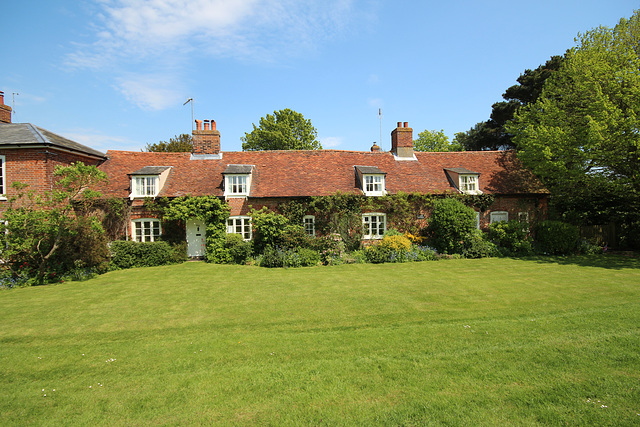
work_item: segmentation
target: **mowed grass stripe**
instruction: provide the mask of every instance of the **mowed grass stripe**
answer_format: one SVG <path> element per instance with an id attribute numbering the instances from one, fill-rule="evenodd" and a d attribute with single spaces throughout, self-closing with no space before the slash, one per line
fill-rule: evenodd
<path id="1" fill-rule="evenodd" d="M 587 424 L 630 424 L 640 418 L 638 383 L 639 270 L 635 259 L 518 259 L 460 260 L 391 265 L 355 265 L 320 268 L 277 270 L 196 263 L 109 273 L 91 281 L 0 293 L 0 361 L 3 365 L 0 411 L 7 425 L 107 424 L 112 425 L 151 424 L 379 425 L 466 424 L 484 425 Z"/>

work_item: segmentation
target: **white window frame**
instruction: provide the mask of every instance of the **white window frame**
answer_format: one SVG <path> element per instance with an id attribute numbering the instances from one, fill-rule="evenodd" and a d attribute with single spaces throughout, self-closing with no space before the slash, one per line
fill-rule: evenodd
<path id="1" fill-rule="evenodd" d="M 132 198 L 149 197 L 156 197 L 159 191 L 159 175 L 136 175 L 131 177 Z"/>
<path id="2" fill-rule="evenodd" d="M 508 221 L 509 219 L 508 212 L 506 211 L 494 211 L 490 213 L 490 222 L 491 224 L 497 222 Z"/>
<path id="3" fill-rule="evenodd" d="M 225 177 L 225 197 L 234 196 L 247 196 L 249 192 L 250 180 L 250 174 L 226 174 Z"/>
<path id="4" fill-rule="evenodd" d="M 459 188 L 461 192 L 469 194 L 480 194 L 479 187 L 479 176 L 476 174 L 459 174 Z"/>
<path id="5" fill-rule="evenodd" d="M 315 236 L 315 216 L 313 215 L 305 215 L 303 218 L 303 225 L 305 233 L 310 236 Z"/>
<path id="6" fill-rule="evenodd" d="M 162 232 L 161 223 L 159 219 L 153 218 L 144 218 L 140 219 L 132 220 L 132 240 L 140 242 L 153 242 L 160 239 Z"/>
<path id="7" fill-rule="evenodd" d="M 247 216 L 230 216 L 227 220 L 227 234 L 239 234 L 242 236 L 243 240 L 248 241 L 252 239 L 252 226 L 251 217 Z"/>
<path id="8" fill-rule="evenodd" d="M 520 211 L 522 212 L 518 212 L 517 217 L 519 222 L 521 222 L 527 224 L 529 223 L 529 212 L 525 211 Z"/>
<path id="9" fill-rule="evenodd" d="M 4 155 L 0 155 L 0 200 L 7 200 L 6 193 L 7 188 L 6 187 L 6 166 L 5 157 Z"/>
<path id="10" fill-rule="evenodd" d="M 476 229 L 480 229 L 480 212 L 475 211 L 475 221 Z"/>
<path id="11" fill-rule="evenodd" d="M 384 195 L 386 191 L 385 186 L 385 175 L 381 174 L 363 174 L 363 191 L 365 195 L 370 196 L 380 196 Z"/>
<path id="12" fill-rule="evenodd" d="M 363 230 L 363 239 L 382 239 L 384 234 L 386 231 L 386 214 L 377 212 L 371 212 L 362 214 Z"/>

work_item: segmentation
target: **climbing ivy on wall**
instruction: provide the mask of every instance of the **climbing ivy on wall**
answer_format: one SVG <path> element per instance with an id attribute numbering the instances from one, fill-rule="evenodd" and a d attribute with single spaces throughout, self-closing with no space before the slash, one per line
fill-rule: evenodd
<path id="1" fill-rule="evenodd" d="M 215 196 L 186 196 L 177 198 L 170 200 L 164 200 L 159 203 L 163 221 L 176 221 L 184 225 L 188 219 L 195 218 L 204 221 L 206 225 L 206 236 L 207 260 L 211 262 L 220 262 L 224 249 L 226 230 L 226 221 L 229 216 L 230 209 L 228 205 Z"/>

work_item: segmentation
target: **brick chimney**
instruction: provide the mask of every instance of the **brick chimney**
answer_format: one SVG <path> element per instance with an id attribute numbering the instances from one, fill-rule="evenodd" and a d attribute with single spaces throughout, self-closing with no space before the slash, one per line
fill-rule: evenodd
<path id="1" fill-rule="evenodd" d="M 414 159 L 413 146 L 413 130 L 408 126 L 408 122 L 397 122 L 397 128 L 391 132 L 392 147 L 391 151 L 397 158 L 407 158 Z"/>
<path id="2" fill-rule="evenodd" d="M 193 130 L 192 134 L 193 140 L 193 154 L 220 154 L 220 132 L 216 130 L 216 122 L 213 120 L 204 120 L 204 129 L 202 128 L 203 120 L 195 120 L 196 124 L 196 130 Z"/>
<path id="3" fill-rule="evenodd" d="M 0 123 L 11 123 L 11 118 L 12 108 L 4 104 L 4 92 L 0 91 Z"/>

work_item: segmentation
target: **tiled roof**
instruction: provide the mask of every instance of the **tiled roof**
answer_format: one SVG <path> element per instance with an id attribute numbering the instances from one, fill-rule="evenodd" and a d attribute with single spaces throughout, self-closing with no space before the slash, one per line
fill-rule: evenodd
<path id="1" fill-rule="evenodd" d="M 2 123 L 0 126 L 0 146 L 15 148 L 28 147 L 28 146 L 39 145 L 51 146 L 53 148 L 59 148 L 99 158 L 105 158 L 105 154 L 86 146 L 29 123 Z"/>
<path id="2" fill-rule="evenodd" d="M 104 193 L 112 196 L 125 197 L 129 195 L 129 180 L 128 175 L 147 166 L 162 165 L 173 166 L 163 188 L 158 196 L 209 195 L 223 196 L 223 174 L 230 165 L 253 165 L 252 172 L 251 197 L 296 197 L 330 195 L 339 191 L 345 193 L 360 193 L 354 166 L 363 165 L 376 168 L 386 174 L 386 189 L 388 193 L 409 192 L 431 193 L 435 192 L 456 191 L 447 178 L 445 168 L 460 168 L 480 173 L 479 187 L 484 193 L 505 194 L 526 194 L 547 192 L 537 179 L 527 170 L 522 168 L 513 152 L 495 151 L 461 152 L 415 152 L 417 161 L 397 161 L 391 153 L 331 150 L 305 150 L 301 151 L 267 151 L 223 152 L 221 159 L 191 160 L 191 153 L 168 153 L 107 151 L 108 160 L 99 167 L 110 176 L 110 182 Z"/>

